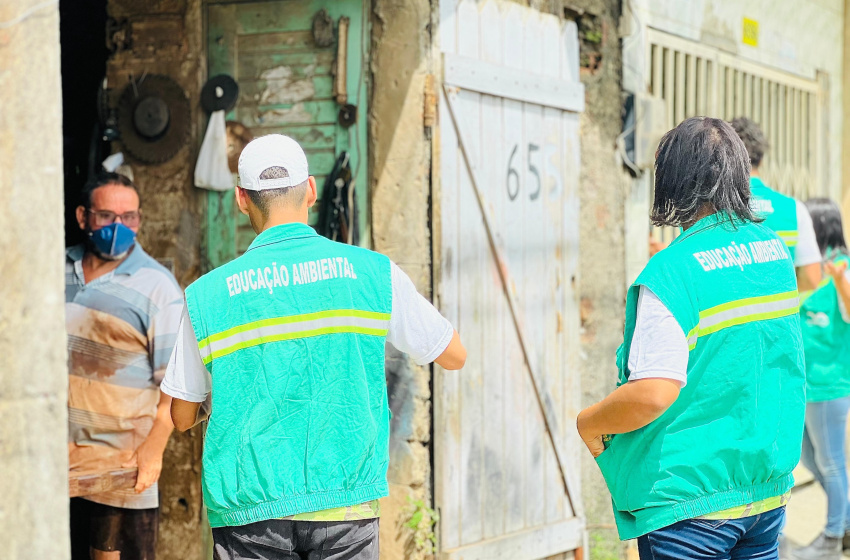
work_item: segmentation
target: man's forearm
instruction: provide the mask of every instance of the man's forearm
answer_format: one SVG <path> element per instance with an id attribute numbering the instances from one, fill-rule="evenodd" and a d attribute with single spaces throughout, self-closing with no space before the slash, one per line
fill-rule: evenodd
<path id="1" fill-rule="evenodd" d="M 577 422 L 577 427 L 582 436 L 588 438 L 609 434 L 627 433 L 644 427 L 662 415 L 675 400 L 679 392 L 679 386 L 676 382 L 665 379 L 647 379 L 622 385 L 600 402 L 589 407 L 580 413 Z"/>
<path id="2" fill-rule="evenodd" d="M 160 404 L 158 404 L 156 417 L 153 424 L 151 431 L 145 441 L 150 445 L 154 445 L 164 451 L 171 434 L 175 428 L 170 415 L 171 402 L 172 398 L 161 392 Z"/>

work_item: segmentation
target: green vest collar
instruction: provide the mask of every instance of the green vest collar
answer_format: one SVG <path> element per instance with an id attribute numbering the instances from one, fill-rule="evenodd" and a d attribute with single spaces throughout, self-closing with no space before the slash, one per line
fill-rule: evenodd
<path id="1" fill-rule="evenodd" d="M 730 217 L 728 213 L 724 211 L 725 212 L 716 212 L 701 219 L 694 223 L 691 227 L 684 231 L 671 242 L 671 246 L 680 242 L 694 234 L 706 229 L 717 225 L 720 223 L 731 223 L 734 219 Z M 739 219 L 738 223 L 741 223 Z"/>
<path id="2" fill-rule="evenodd" d="M 259 247 L 293 239 L 309 238 L 319 236 L 313 228 L 306 224 L 298 222 L 276 225 L 262 232 L 253 240 L 248 249 L 248 251 Z"/>
<path id="3" fill-rule="evenodd" d="M 766 188 L 769 189 L 767 186 L 760 177 L 755 176 L 751 176 L 750 179 L 750 184 L 751 188 L 756 187 Z"/>

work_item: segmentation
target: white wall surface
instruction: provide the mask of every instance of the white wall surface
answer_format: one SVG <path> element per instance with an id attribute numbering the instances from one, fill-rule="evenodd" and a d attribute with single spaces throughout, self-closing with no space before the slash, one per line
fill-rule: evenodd
<path id="1" fill-rule="evenodd" d="M 828 114 L 824 117 L 828 123 L 828 151 L 825 177 L 830 195 L 838 199 L 841 193 L 842 97 L 844 23 L 844 0 L 626 0 L 631 6 L 636 17 L 632 19 L 632 33 L 636 30 L 634 24 L 639 20 L 641 26 L 647 26 L 732 53 L 745 59 L 809 79 L 815 79 L 819 70 L 828 74 L 829 90 Z M 759 22 L 758 46 L 751 46 L 743 43 L 743 21 L 744 17 Z"/>

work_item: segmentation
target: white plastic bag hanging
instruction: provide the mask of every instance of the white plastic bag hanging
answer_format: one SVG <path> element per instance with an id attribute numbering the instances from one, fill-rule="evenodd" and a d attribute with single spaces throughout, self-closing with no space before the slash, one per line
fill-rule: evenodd
<path id="1" fill-rule="evenodd" d="M 228 163 L 225 117 L 224 111 L 214 111 L 211 115 L 205 135 L 198 157 L 194 174 L 195 186 L 209 190 L 222 191 L 232 189 L 235 185 Z"/>

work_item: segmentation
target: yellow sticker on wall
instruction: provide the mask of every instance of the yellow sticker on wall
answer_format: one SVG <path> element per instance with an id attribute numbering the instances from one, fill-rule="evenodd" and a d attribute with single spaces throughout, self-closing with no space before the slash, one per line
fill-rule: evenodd
<path id="1" fill-rule="evenodd" d="M 758 46 L 759 25 L 757 21 L 744 17 L 743 20 L 743 36 L 742 40 L 744 44 L 756 47 Z"/>

